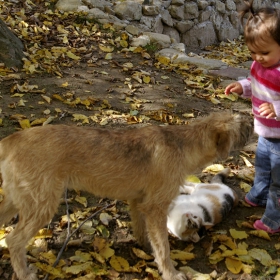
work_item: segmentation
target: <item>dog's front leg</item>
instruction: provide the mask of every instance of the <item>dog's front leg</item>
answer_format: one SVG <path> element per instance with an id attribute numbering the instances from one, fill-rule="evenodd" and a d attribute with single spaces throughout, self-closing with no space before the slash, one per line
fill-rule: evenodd
<path id="1" fill-rule="evenodd" d="M 146 208 L 146 227 L 150 241 L 155 257 L 159 269 L 162 273 L 162 278 L 165 280 L 183 280 L 188 279 L 184 273 L 177 271 L 174 267 L 170 258 L 170 250 L 168 238 L 167 223 L 167 213 L 168 203 L 162 203 L 162 205 L 166 205 L 166 208 L 160 207 L 156 205 L 151 206 Z"/>

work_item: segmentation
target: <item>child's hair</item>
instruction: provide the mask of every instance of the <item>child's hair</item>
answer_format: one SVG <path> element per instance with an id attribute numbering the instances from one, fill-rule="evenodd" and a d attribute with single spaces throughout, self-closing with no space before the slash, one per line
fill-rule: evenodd
<path id="1" fill-rule="evenodd" d="M 256 9 L 253 8 L 253 0 L 248 1 L 244 1 L 245 5 L 240 12 L 241 21 L 243 22 L 245 15 L 249 14 L 246 24 L 244 28 L 244 35 L 246 43 L 252 44 L 253 45 L 257 45 L 262 42 L 266 42 L 267 38 L 270 37 L 280 45 L 280 10 L 273 8 L 268 7 Z"/>

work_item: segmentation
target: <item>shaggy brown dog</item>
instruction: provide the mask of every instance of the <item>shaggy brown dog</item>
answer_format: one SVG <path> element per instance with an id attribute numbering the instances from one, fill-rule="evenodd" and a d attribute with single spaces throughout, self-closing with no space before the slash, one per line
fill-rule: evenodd
<path id="1" fill-rule="evenodd" d="M 168 240 L 168 233 L 166 224 L 168 207 L 173 198 L 179 193 L 179 188 L 183 183 L 186 175 L 194 172 L 217 159 L 226 159 L 230 151 L 244 146 L 252 132 L 251 122 L 243 117 L 216 113 L 189 125 L 175 126 L 148 126 L 137 129 L 115 130 L 84 128 L 60 125 L 50 125 L 28 129 L 14 134 L 7 137 L 0 142 L 0 169 L 3 181 L 4 199 L 0 205 L 0 226 L 10 220 L 14 215 L 19 214 L 19 221 L 14 230 L 7 236 L 6 241 L 10 252 L 11 262 L 16 275 L 19 280 L 34 280 L 38 277 L 27 268 L 25 247 L 28 241 L 43 227 L 50 221 L 58 207 L 60 199 L 65 188 L 73 188 L 90 192 L 97 196 L 129 201 L 134 234 L 140 243 L 144 245 L 150 242 L 160 271 L 164 280 L 179 280 L 186 279 L 185 275 L 174 268 L 169 256 L 170 252 Z"/>

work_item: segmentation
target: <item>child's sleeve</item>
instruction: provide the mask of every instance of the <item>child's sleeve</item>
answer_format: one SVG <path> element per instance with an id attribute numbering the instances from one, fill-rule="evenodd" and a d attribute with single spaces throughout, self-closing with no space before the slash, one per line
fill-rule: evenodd
<path id="1" fill-rule="evenodd" d="M 252 94 L 251 86 L 251 82 L 250 78 L 245 78 L 247 79 L 243 79 L 238 81 L 241 85 L 243 89 L 243 92 L 241 96 L 243 98 L 251 98 Z"/>

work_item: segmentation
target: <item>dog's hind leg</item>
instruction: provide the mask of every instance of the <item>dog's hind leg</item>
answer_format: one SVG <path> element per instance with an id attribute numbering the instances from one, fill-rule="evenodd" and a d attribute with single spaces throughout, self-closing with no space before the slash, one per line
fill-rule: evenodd
<path id="1" fill-rule="evenodd" d="M 170 258 L 170 250 L 168 238 L 167 221 L 167 213 L 168 203 L 162 203 L 162 206 L 166 205 L 166 207 L 160 207 L 155 204 L 151 205 L 146 205 L 147 210 L 146 211 L 146 226 L 151 245 L 152 246 L 156 261 L 159 269 L 162 273 L 162 278 L 165 280 L 183 280 L 188 279 L 184 273 L 177 271 L 174 267 Z"/>
<path id="2" fill-rule="evenodd" d="M 138 208 L 139 202 L 141 202 L 137 199 L 133 200 L 129 200 L 130 211 L 130 215 L 132 222 L 133 235 L 136 239 L 139 244 L 140 245 L 147 249 L 151 249 L 150 243 L 148 237 L 146 229 L 145 219 L 145 215 Z"/>
<path id="3" fill-rule="evenodd" d="M 13 203 L 9 198 L 8 196 L 5 196 L 4 200 L 0 203 L 0 227 L 2 227 L 2 225 L 10 221 L 18 212 L 18 211 L 13 204 Z"/>
<path id="4" fill-rule="evenodd" d="M 21 199 L 22 201 L 19 206 L 19 221 L 16 226 L 14 230 L 7 236 L 6 241 L 10 252 L 11 262 L 16 276 L 12 279 L 25 280 L 38 280 L 36 274 L 28 269 L 26 259 L 26 252 L 25 247 L 30 239 L 35 236 L 37 232 L 47 224 L 53 216 L 58 206 L 60 196 L 56 195 L 51 196 L 53 197 L 45 197 L 44 202 L 37 197 L 30 201 L 30 197 L 22 196 Z M 47 189 L 51 187 L 46 186 Z M 35 201 L 36 198 L 39 199 Z"/>

